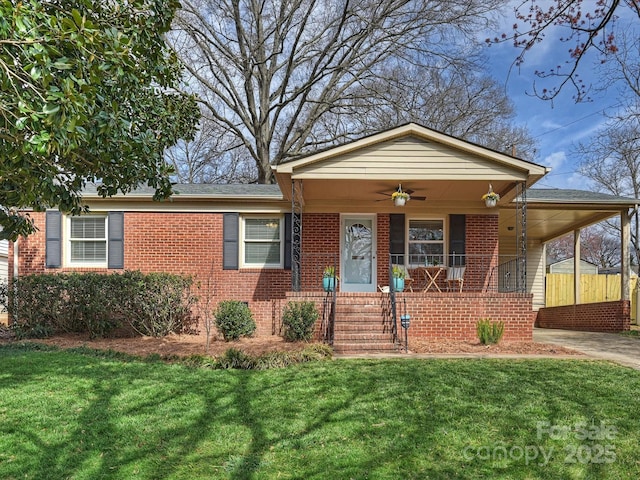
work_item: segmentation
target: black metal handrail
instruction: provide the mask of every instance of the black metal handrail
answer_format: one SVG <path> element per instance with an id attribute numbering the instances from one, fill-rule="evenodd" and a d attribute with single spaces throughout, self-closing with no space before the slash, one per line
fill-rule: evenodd
<path id="1" fill-rule="evenodd" d="M 334 288 L 334 292 L 328 292 L 323 300 L 322 324 L 321 325 L 322 342 L 332 346 L 334 342 L 335 309 L 336 311 L 336 293 Z"/>
<path id="2" fill-rule="evenodd" d="M 392 341 L 396 344 L 398 344 L 397 314 L 397 308 L 396 297 L 395 284 L 393 274 L 393 257 L 391 254 L 389 257 L 388 269 L 389 275 L 389 294 L 391 306 L 391 319 Z"/>
<path id="3" fill-rule="evenodd" d="M 463 291 L 497 292 L 504 293 L 521 293 L 526 292 L 526 263 L 523 258 L 511 255 L 460 254 L 453 252 L 446 255 L 420 255 L 390 254 L 390 270 L 395 265 L 403 265 L 407 271 L 414 271 L 424 267 L 435 266 L 444 268 L 451 267 L 466 267 Z M 391 273 L 389 278 L 390 290 L 393 286 L 393 279 Z M 415 282 L 412 287 L 416 288 Z"/>
<path id="4" fill-rule="evenodd" d="M 338 271 L 337 258 L 333 256 L 330 263 L 327 264 L 323 273 L 323 284 L 325 279 L 329 279 L 325 288 L 326 294 L 323 300 L 322 335 L 322 341 L 332 346 L 334 342 L 335 321 L 337 298 L 338 283 L 339 278 L 337 274 Z M 332 276 L 326 276 L 328 271 Z M 333 269 L 327 270 L 331 267 Z"/>

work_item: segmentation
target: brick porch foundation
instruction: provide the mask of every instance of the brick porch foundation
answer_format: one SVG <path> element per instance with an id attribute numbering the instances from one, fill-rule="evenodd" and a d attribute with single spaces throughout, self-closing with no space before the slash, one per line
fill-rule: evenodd
<path id="1" fill-rule="evenodd" d="M 400 332 L 399 316 L 404 310 L 404 305 L 406 300 L 406 310 L 411 318 L 410 327 L 408 333 L 409 339 L 451 340 L 477 341 L 476 324 L 481 319 L 487 318 L 493 321 L 502 321 L 505 325 L 503 341 L 532 341 L 535 313 L 532 309 L 532 295 L 526 294 L 465 292 L 447 293 L 397 293 L 398 315 L 398 328 Z M 373 304 L 382 305 L 385 294 L 376 293 L 362 294 L 339 293 L 337 299 L 338 304 L 360 304 L 364 296 Z M 314 301 L 321 313 L 325 294 L 318 292 L 288 292 L 286 301 Z"/>
<path id="2" fill-rule="evenodd" d="M 536 326 L 543 328 L 552 328 L 583 331 L 602 332 L 617 332 L 630 330 L 630 301 L 612 301 L 604 302 L 563 306 L 543 308 L 538 311 L 536 322 Z"/>

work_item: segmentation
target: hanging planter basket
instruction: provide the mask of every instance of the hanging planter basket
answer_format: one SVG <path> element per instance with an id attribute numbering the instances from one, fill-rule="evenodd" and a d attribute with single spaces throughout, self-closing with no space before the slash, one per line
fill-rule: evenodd
<path id="1" fill-rule="evenodd" d="M 398 207 L 403 206 L 406 204 L 406 198 L 401 196 L 396 196 L 398 197 L 394 198 L 394 205 Z"/>
<path id="2" fill-rule="evenodd" d="M 403 206 L 407 203 L 406 202 L 410 200 L 410 194 L 402 190 L 402 186 L 400 185 L 399 184 L 398 188 L 391 196 L 395 206 L 400 207 L 398 206 Z"/>
<path id="3" fill-rule="evenodd" d="M 487 208 L 492 208 L 496 207 L 497 203 L 500 199 L 500 195 L 498 193 L 494 192 L 491 184 L 489 184 L 489 189 L 487 193 L 483 195 L 482 195 L 481 199 L 485 201 L 485 204 Z"/>

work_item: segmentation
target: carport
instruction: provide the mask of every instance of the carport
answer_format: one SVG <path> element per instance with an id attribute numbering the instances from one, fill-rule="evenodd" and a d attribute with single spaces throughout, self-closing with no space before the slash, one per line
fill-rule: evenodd
<path id="1" fill-rule="evenodd" d="M 637 208 L 640 200 L 587 191 L 558 189 L 529 189 L 527 193 L 526 226 L 528 250 L 528 261 L 531 265 L 526 272 L 535 278 L 527 279 L 535 298 L 534 305 L 538 310 L 536 322 L 537 327 L 603 332 L 613 332 L 629 330 L 630 322 L 630 262 L 631 216 L 637 214 Z M 622 261 L 620 278 L 621 286 L 621 300 L 595 303 L 582 303 L 580 291 L 580 262 L 574 262 L 574 305 L 555 307 L 547 307 L 544 303 L 544 288 L 546 245 L 550 241 L 573 232 L 574 258 L 580 258 L 580 239 L 581 229 L 614 217 L 619 217 Z M 506 211 L 500 211 L 501 234 L 507 236 L 509 228 L 516 219 Z"/>

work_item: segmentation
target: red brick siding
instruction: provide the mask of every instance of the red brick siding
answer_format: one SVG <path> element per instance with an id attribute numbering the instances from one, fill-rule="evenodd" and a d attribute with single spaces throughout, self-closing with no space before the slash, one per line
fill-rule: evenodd
<path id="1" fill-rule="evenodd" d="M 512 294 L 465 292 L 459 293 L 435 293 L 426 295 L 413 293 L 400 294 L 399 299 L 406 299 L 408 312 L 411 316 L 411 325 L 409 329 L 409 338 L 419 338 L 435 340 L 443 339 L 477 341 L 476 324 L 481 319 L 487 318 L 493 321 L 502 321 L 505 325 L 503 341 L 531 341 L 534 316 L 532 309 L 532 296 L 525 294 Z"/>
<path id="2" fill-rule="evenodd" d="M 339 214 L 309 213 L 311 214 L 303 214 L 301 276 L 302 291 L 317 291 L 322 289 L 321 277 L 325 266 L 335 264 L 337 268 L 337 276 L 341 275 L 339 268 L 341 233 Z M 377 225 L 377 248 L 376 253 L 377 285 L 388 285 L 389 239 L 389 214 L 379 214 L 376 219 Z"/>
<path id="3" fill-rule="evenodd" d="M 464 276 L 464 290 L 469 291 L 497 290 L 498 275 L 490 275 L 492 271 L 498 264 L 498 215 L 466 215 L 466 268 Z"/>
<path id="4" fill-rule="evenodd" d="M 376 254 L 377 258 L 377 285 L 389 285 L 389 257 L 390 235 L 390 216 L 387 214 L 379 214 L 377 217 L 377 250 Z"/>
<path id="5" fill-rule="evenodd" d="M 536 325 L 542 328 L 555 328 L 573 330 L 599 332 L 617 332 L 630 330 L 630 301 L 612 301 L 606 302 L 572 305 L 543 308 L 538 311 Z"/>
<path id="6" fill-rule="evenodd" d="M 431 293 L 427 294 L 415 293 L 402 293 L 397 296 L 399 306 L 406 301 L 407 311 L 411 318 L 410 327 L 408 331 L 409 345 L 412 339 L 447 340 L 477 341 L 476 327 L 478 320 L 486 318 L 495 321 L 502 321 L 505 325 L 503 341 L 532 341 L 534 316 L 532 309 L 532 296 L 527 294 L 506 294 L 495 293 L 463 292 L 461 293 Z M 338 294 L 337 299 L 338 304 L 359 304 L 366 298 L 370 303 L 382 305 L 383 294 Z M 307 300 L 315 302 L 319 312 L 323 311 L 325 296 L 319 293 L 287 293 L 287 300 L 303 301 Z M 316 333 L 319 333 L 321 318 L 316 325 Z M 398 318 L 401 313 L 398 309 Z M 400 332 L 399 319 L 398 328 Z"/>
<path id="7" fill-rule="evenodd" d="M 280 269 L 256 269 L 222 270 L 222 215 L 214 213 L 167 213 L 125 212 L 125 239 L 124 244 L 125 270 L 139 270 L 145 273 L 154 272 L 164 272 L 194 276 L 200 287 L 195 289 L 195 293 L 203 298 L 210 297 L 210 304 L 214 309 L 219 301 L 229 299 L 247 301 L 254 315 L 260 333 L 271 333 L 276 316 L 277 299 L 284 299 L 285 292 L 291 289 L 291 271 Z M 44 267 L 45 249 L 45 225 L 44 214 L 37 212 L 34 216 L 39 231 L 26 239 L 19 239 L 20 262 L 19 275 L 48 272 L 55 273 L 74 271 L 94 271 L 110 273 L 114 270 L 90 268 L 70 268 L 48 269 Z"/>
<path id="8" fill-rule="evenodd" d="M 203 298 L 209 297 L 211 309 L 221 300 L 232 299 L 248 302 L 258 325 L 259 333 L 278 333 L 282 309 L 287 301 L 287 293 L 291 288 L 291 271 L 282 269 L 256 269 L 222 270 L 222 213 L 183 213 L 125 212 L 125 269 L 147 272 L 167 272 L 194 276 L 201 288 L 195 292 Z M 449 294 L 405 293 L 412 321 L 409 337 L 464 339 L 475 339 L 475 324 L 481 318 L 506 321 L 505 340 L 531 340 L 533 318 L 530 295 L 486 294 L 476 292 L 489 281 L 485 262 L 481 265 L 468 259 L 465 280 L 465 292 Z M 302 289 L 318 291 L 317 301 L 321 303 L 325 294 L 320 293 L 322 270 L 326 264 L 338 263 L 340 243 L 340 214 L 303 214 L 302 247 Z M 466 244 L 468 255 L 483 255 L 497 265 L 497 216 L 481 216 L 467 215 Z M 19 239 L 20 258 L 19 275 L 46 272 L 80 271 L 75 268 L 48 269 L 44 267 L 45 245 L 45 222 L 43 213 L 33 213 L 39 231 L 26 239 Z M 380 213 L 377 217 L 377 284 L 388 285 L 389 215 Z M 110 273 L 106 269 L 81 269 Z M 374 301 L 378 301 L 377 294 L 371 294 Z M 10 253 L 9 260 L 12 265 L 13 257 Z"/>
<path id="9" fill-rule="evenodd" d="M 325 266 L 336 265 L 336 273 L 339 277 L 340 221 L 340 214 L 318 214 L 311 213 L 302 215 L 302 247 L 301 270 L 301 290 L 322 290 L 322 277 Z"/>

